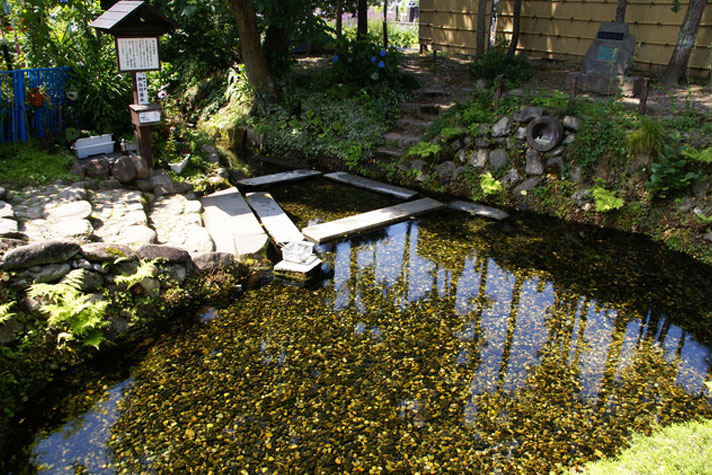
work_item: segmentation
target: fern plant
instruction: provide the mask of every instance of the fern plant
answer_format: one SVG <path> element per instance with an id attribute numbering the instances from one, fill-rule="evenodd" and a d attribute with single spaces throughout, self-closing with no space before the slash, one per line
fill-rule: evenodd
<path id="1" fill-rule="evenodd" d="M 503 184 L 492 175 L 491 172 L 487 172 L 480 175 L 480 186 L 485 197 L 486 196 L 493 195 L 503 191 Z"/>
<path id="2" fill-rule="evenodd" d="M 624 202 L 622 198 L 616 196 L 615 192 L 607 190 L 601 186 L 595 186 L 591 192 L 594 198 L 595 207 L 595 211 L 600 212 L 606 212 L 619 209 L 623 206 Z"/>
<path id="3" fill-rule="evenodd" d="M 138 266 L 136 272 L 130 275 L 126 274 L 122 274 L 121 276 L 117 276 L 114 281 L 118 285 L 125 285 L 126 289 L 130 289 L 134 286 L 141 283 L 145 279 L 154 277 L 156 270 L 155 263 L 157 262 L 155 261 L 144 261 Z"/>
<path id="4" fill-rule="evenodd" d="M 10 311 L 10 308 L 16 303 L 13 301 L 4 304 L 0 304 L 0 325 L 4 324 L 17 314 Z"/>
<path id="5" fill-rule="evenodd" d="M 104 337 L 100 329 L 109 324 L 104 319 L 108 303 L 107 301 L 96 299 L 92 294 L 84 294 L 81 290 L 84 278 L 83 274 L 70 275 L 64 282 L 56 284 L 33 284 L 30 288 L 28 294 L 32 297 L 42 301 L 40 311 L 48 315 L 48 327 L 66 330 L 59 334 L 58 342 L 61 346 L 66 341 L 79 337 L 84 345 L 98 348 Z"/>
<path id="6" fill-rule="evenodd" d="M 682 150 L 682 155 L 686 158 L 692 161 L 700 163 L 708 164 L 712 163 L 712 146 L 704 148 L 698 149 L 692 147 L 688 147 Z"/>

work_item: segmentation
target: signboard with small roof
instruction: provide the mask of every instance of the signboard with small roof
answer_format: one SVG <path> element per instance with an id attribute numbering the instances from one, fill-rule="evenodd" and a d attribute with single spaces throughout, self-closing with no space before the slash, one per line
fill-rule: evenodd
<path id="1" fill-rule="evenodd" d="M 89 25 L 100 31 L 108 33 L 115 36 L 118 72 L 133 72 L 134 80 L 134 104 L 130 105 L 131 118 L 136 130 L 139 152 L 146 162 L 150 170 L 153 170 L 153 157 L 150 140 L 150 125 L 161 123 L 161 110 L 159 105 L 149 102 L 145 72 L 160 70 L 160 59 L 158 45 L 158 37 L 171 32 L 178 27 L 176 23 L 143 1 L 133 1 L 123 0 L 117 2 Z"/>

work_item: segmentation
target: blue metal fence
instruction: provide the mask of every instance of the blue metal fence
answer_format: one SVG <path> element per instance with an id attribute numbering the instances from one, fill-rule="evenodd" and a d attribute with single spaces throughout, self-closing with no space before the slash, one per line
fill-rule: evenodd
<path id="1" fill-rule="evenodd" d="M 21 141 L 25 142 L 31 137 L 44 138 L 58 134 L 75 122 L 74 106 L 67 97 L 66 90 L 69 77 L 69 67 L 59 67 L 55 68 L 40 68 L 9 71 L 0 71 L 0 143 Z"/>

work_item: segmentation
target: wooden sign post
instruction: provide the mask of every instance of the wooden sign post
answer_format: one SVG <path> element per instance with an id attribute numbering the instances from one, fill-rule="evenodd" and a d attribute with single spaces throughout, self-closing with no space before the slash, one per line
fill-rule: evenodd
<path id="1" fill-rule="evenodd" d="M 135 128 L 139 153 L 152 173 L 154 165 L 151 144 L 151 125 L 160 124 L 162 120 L 161 107 L 157 104 L 151 103 L 148 94 L 146 71 L 160 70 L 160 60 L 158 48 L 158 37 L 176 29 L 178 25 L 142 1 L 119 1 L 90 24 L 91 27 L 110 33 L 115 37 L 118 71 L 133 73 L 134 92 L 133 93 L 134 103 L 129 106 L 132 124 Z"/>

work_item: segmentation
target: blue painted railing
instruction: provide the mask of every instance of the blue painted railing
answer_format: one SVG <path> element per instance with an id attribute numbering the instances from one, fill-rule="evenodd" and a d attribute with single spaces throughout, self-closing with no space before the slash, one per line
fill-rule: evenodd
<path id="1" fill-rule="evenodd" d="M 75 123 L 74 105 L 68 98 L 66 92 L 69 76 L 69 67 L 57 67 L 55 68 L 40 68 L 9 71 L 0 71 L 0 143 L 15 142 L 20 141 L 25 142 L 31 137 L 45 138 L 57 135 Z M 41 104 L 38 105 L 37 94 L 41 94 Z"/>

